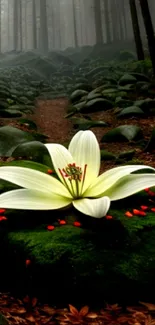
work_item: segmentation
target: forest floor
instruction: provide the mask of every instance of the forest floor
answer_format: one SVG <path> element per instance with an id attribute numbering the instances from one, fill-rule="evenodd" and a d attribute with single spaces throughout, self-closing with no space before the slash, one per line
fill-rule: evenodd
<path id="1" fill-rule="evenodd" d="M 8 294 L 0 294 L 0 312 L 2 312 L 8 320 L 10 324 L 30 324 L 41 325 L 45 324 L 50 325 L 61 324 L 59 325 L 76 324 L 80 324 L 84 325 L 89 324 L 97 325 L 108 324 L 127 324 L 131 325 L 138 324 L 155 324 L 155 319 L 148 315 L 148 309 L 146 308 L 132 307 L 130 311 L 126 314 L 122 313 L 120 308 L 116 305 L 110 306 L 106 309 L 98 312 L 89 313 L 87 306 L 80 314 L 72 307 L 70 307 L 70 313 L 68 308 L 62 309 L 53 308 L 48 305 L 43 305 L 38 303 L 37 298 L 31 300 L 27 297 L 22 300 L 13 298 Z M 47 142 L 64 143 L 70 141 L 76 130 L 73 126 L 70 120 L 64 118 L 66 114 L 66 109 L 68 104 L 68 100 L 64 98 L 49 100 L 38 100 L 36 103 L 36 110 L 33 115 L 25 117 L 32 119 L 37 124 L 38 132 L 42 133 L 48 136 Z M 119 121 L 112 115 L 107 112 L 97 112 L 91 114 L 91 118 L 95 120 L 102 120 L 109 123 L 110 127 L 97 127 L 91 129 L 96 135 L 101 147 L 114 153 L 118 153 L 129 150 L 135 149 L 135 159 L 147 165 L 155 166 L 154 152 L 150 153 L 145 152 L 134 144 L 134 145 L 127 142 L 121 143 L 104 143 L 104 145 L 100 143 L 101 137 L 112 128 L 124 124 L 132 124 L 139 125 L 143 132 L 144 137 L 147 141 L 150 138 L 151 132 L 155 124 L 155 117 L 139 119 L 131 119 Z M 26 126 L 21 126 L 18 122 L 18 120 L 1 119 L 1 125 L 11 125 L 20 129 L 31 132 Z M 101 169 L 105 170 L 118 165 L 113 161 L 103 161 Z M 155 312 L 155 306 L 152 305 L 152 312 Z"/>
<path id="2" fill-rule="evenodd" d="M 137 125 L 141 128 L 145 142 L 149 141 L 153 129 L 155 125 L 155 116 L 148 117 L 144 118 L 132 118 L 128 119 L 118 120 L 112 111 L 110 115 L 108 111 L 102 111 L 89 114 L 92 120 L 104 121 L 104 122 L 108 123 L 109 127 L 95 127 L 91 128 L 98 140 L 101 148 L 117 155 L 121 153 L 126 151 L 135 150 L 134 160 L 135 162 L 155 167 L 155 161 L 154 157 L 155 153 L 155 150 L 152 150 L 151 153 L 143 150 L 137 142 L 119 142 L 101 143 L 101 139 L 105 133 L 114 128 L 121 125 Z M 74 134 L 78 131 L 74 127 L 71 121 L 65 118 L 68 101 L 66 98 L 58 98 L 60 99 L 48 100 L 42 100 L 38 99 L 36 102 L 36 109 L 33 115 L 29 115 L 25 116 L 35 122 L 38 128 L 38 132 L 43 134 L 47 136 L 47 143 L 56 143 L 65 144 L 69 142 Z M 6 119 L 1 119 L 1 125 L 11 125 L 20 129 L 24 131 L 35 132 L 28 129 L 26 125 L 21 125 L 18 123 L 18 119 L 14 120 L 5 118 Z M 105 160 L 101 165 L 101 172 L 119 165 L 120 164 L 113 160 Z M 80 118 L 85 116 L 76 113 L 76 117 Z"/>

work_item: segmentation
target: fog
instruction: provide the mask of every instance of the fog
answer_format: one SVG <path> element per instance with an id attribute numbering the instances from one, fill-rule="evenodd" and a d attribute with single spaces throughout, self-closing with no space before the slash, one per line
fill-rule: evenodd
<path id="1" fill-rule="evenodd" d="M 133 31 L 129 5 L 129 1 L 125 0 L 90 0 L 86 1 L 82 0 L 0 0 L 1 14 L 1 40 L 0 48 L 1 52 L 18 51 L 25 51 L 34 49 L 45 53 L 52 50 L 63 50 L 69 47 L 78 47 L 100 43 L 113 43 L 133 40 Z M 141 13 L 139 7 L 139 0 L 136 0 L 137 7 L 142 36 L 145 36 L 144 28 Z M 148 2 L 152 13 L 155 7 L 154 0 Z"/>

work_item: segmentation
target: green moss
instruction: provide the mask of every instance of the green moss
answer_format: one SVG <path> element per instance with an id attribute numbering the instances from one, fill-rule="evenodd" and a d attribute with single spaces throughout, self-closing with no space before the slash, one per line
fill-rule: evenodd
<path id="1" fill-rule="evenodd" d="M 78 296 L 81 291 L 84 298 L 87 294 L 87 299 L 94 299 L 99 293 L 103 295 L 103 299 L 114 298 L 116 293 L 116 299 L 122 299 L 126 291 L 132 291 L 132 294 L 139 299 L 143 299 L 141 288 L 143 288 L 143 292 L 150 290 L 149 295 L 153 294 L 155 263 L 155 213 L 151 212 L 152 202 L 150 202 L 147 194 L 144 192 L 128 199 L 120 201 L 112 205 L 111 209 L 108 214 L 112 215 L 113 219 L 109 220 L 92 218 L 78 214 L 66 218 L 68 225 L 60 226 L 56 222 L 56 217 L 53 221 L 56 226 L 53 231 L 47 231 L 46 227 L 48 223 L 45 219 L 43 224 L 43 215 L 41 214 L 39 220 L 30 227 L 26 227 L 26 223 L 19 229 L 16 224 L 11 230 L 11 224 L 12 216 L 8 215 L 8 226 L 9 232 L 2 244 L 3 246 L 2 255 L 3 253 L 4 277 L 6 268 L 12 270 L 9 280 L 12 284 L 19 282 L 19 288 L 27 287 L 34 292 L 43 292 L 47 295 L 47 288 L 54 299 L 69 295 L 69 298 Z M 141 204 L 150 206 L 146 216 L 129 218 L 124 215 L 127 210 L 132 212 L 132 208 L 139 209 Z M 82 228 L 74 227 L 72 224 L 74 219 L 77 215 L 82 224 Z M 32 261 L 31 267 L 27 270 L 25 263 L 26 258 Z"/>

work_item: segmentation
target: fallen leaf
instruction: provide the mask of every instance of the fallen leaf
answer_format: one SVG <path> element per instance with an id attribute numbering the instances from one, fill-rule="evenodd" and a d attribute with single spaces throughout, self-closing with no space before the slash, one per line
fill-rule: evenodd
<path id="1" fill-rule="evenodd" d="M 27 315 L 26 318 L 26 319 L 32 323 L 36 323 L 36 321 L 33 315 L 29 314 L 31 315 Z"/>
<path id="2" fill-rule="evenodd" d="M 139 301 L 139 303 L 143 305 L 148 308 L 149 311 L 155 311 L 155 304 L 147 303 Z"/>
<path id="3" fill-rule="evenodd" d="M 89 307 L 87 306 L 83 306 L 85 307 L 82 307 L 79 313 L 79 315 L 83 317 L 87 315 L 89 311 Z"/>

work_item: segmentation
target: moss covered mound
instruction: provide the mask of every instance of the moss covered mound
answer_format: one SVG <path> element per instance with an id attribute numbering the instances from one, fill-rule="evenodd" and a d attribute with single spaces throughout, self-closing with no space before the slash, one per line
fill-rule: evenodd
<path id="1" fill-rule="evenodd" d="M 136 196 L 127 201 L 121 201 L 121 208 L 117 209 L 119 203 L 111 208 L 110 213 L 114 218 L 108 220 L 104 218 L 100 220 L 87 217 L 82 217 L 82 227 L 74 227 L 71 219 L 66 219 L 67 225 L 61 226 L 53 220 L 53 222 L 56 226 L 53 231 L 47 231 L 47 225 L 50 219 L 44 217 L 44 225 L 41 216 L 32 225 L 32 216 L 30 212 L 25 220 L 23 212 L 21 224 L 18 220 L 19 216 L 8 215 L 8 227 L 1 225 L 1 261 L 3 261 L 1 268 L 1 276 L 5 285 L 6 289 L 6 282 L 9 290 L 12 289 L 23 294 L 39 295 L 56 303 L 72 302 L 89 303 L 97 303 L 105 301 L 122 301 L 127 303 L 139 300 L 149 300 L 154 296 L 155 274 L 155 213 L 150 210 L 154 205 L 154 200 L 151 204 L 146 193 L 141 196 Z M 130 211 L 134 208 L 138 209 L 142 201 L 145 205 L 149 203 L 149 207 L 146 216 L 136 216 L 129 218 L 125 216 L 125 212 L 130 206 Z M 31 264 L 26 266 L 25 260 L 31 260 Z"/>

